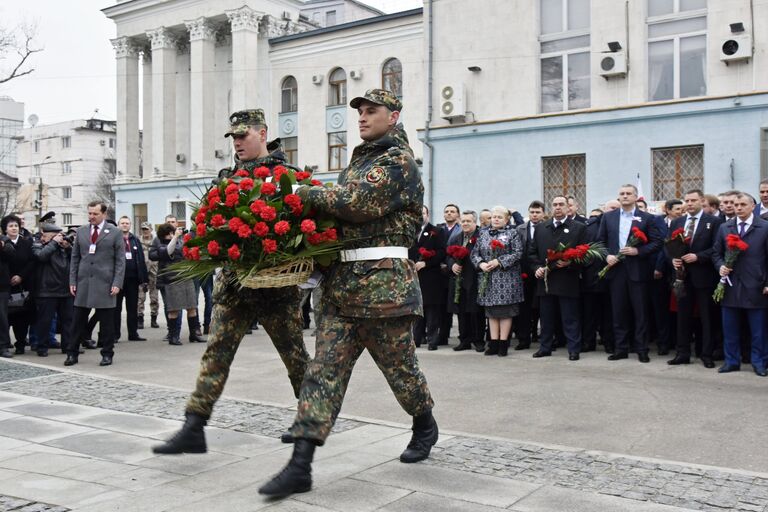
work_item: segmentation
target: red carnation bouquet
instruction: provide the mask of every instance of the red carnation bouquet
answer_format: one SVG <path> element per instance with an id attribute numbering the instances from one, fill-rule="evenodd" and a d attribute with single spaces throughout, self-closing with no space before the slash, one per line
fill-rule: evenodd
<path id="1" fill-rule="evenodd" d="M 551 249 L 547 249 L 546 263 L 544 267 L 544 276 L 545 290 L 548 294 L 548 284 L 547 280 L 549 272 L 557 269 L 556 265 L 558 261 L 571 262 L 577 264 L 587 265 L 596 260 L 600 260 L 604 259 L 607 252 L 602 243 L 596 242 L 591 243 L 580 244 L 573 247 L 569 247 L 561 242 L 555 250 Z"/>
<path id="2" fill-rule="evenodd" d="M 647 235 L 636 226 L 631 228 L 630 236 L 629 236 L 625 247 L 636 247 L 648 243 Z M 598 279 L 603 279 L 611 267 L 607 264 L 598 274 Z M 620 261 L 624 260 L 626 256 L 622 254 L 617 254 L 616 258 Z"/>
<path id="3" fill-rule="evenodd" d="M 318 181 L 312 180 L 310 172 L 296 171 L 279 165 L 271 169 L 259 166 L 252 171 L 239 168 L 231 178 L 223 179 L 204 194 L 193 216 L 196 227 L 196 236 L 187 235 L 184 240 L 183 254 L 186 260 L 173 265 L 182 278 L 202 278 L 213 273 L 217 267 L 225 267 L 234 271 L 241 285 L 253 287 L 286 286 L 289 284 L 254 284 L 254 276 L 262 271 L 301 262 L 303 274 L 310 270 L 313 262 L 327 266 L 337 257 L 341 247 L 333 218 L 328 216 L 320 216 L 303 204 L 301 198 L 292 192 L 295 184 L 323 185 Z"/>
<path id="4" fill-rule="evenodd" d="M 430 250 L 423 247 L 420 247 L 418 250 L 420 257 L 421 261 L 426 261 L 430 259 L 436 255 L 436 251 L 434 250 Z"/>
<path id="5" fill-rule="evenodd" d="M 664 242 L 667 253 L 672 259 L 680 259 L 684 255 L 689 253 L 689 249 L 690 239 L 685 237 L 685 230 L 682 228 L 678 228 L 671 233 L 669 238 Z M 684 281 L 686 273 L 684 266 L 675 270 L 675 280 L 672 288 L 675 296 L 678 300 L 685 297 L 685 290 Z"/>
<path id="6" fill-rule="evenodd" d="M 728 234 L 726 237 L 726 249 L 724 261 L 724 265 L 729 269 L 733 269 L 736 262 L 740 254 L 748 249 L 749 245 L 743 241 L 739 235 L 735 234 Z M 713 300 L 717 303 L 721 302 L 724 296 L 726 282 L 730 287 L 731 283 L 729 277 L 727 276 L 721 278 L 713 294 Z"/>
<path id="7" fill-rule="evenodd" d="M 491 252 L 491 257 L 496 258 L 504 248 L 504 244 L 500 241 L 496 239 L 492 239 L 489 245 Z M 481 277 L 481 279 L 478 291 L 478 295 L 484 295 L 490 278 L 490 272 L 484 272 Z"/>
<path id="8" fill-rule="evenodd" d="M 446 250 L 447 254 L 456 261 L 456 263 L 463 267 L 464 261 L 468 258 L 470 251 L 465 245 L 449 245 Z M 461 283 L 462 279 L 462 272 L 455 276 L 454 297 L 454 303 L 458 304 L 460 300 Z"/>

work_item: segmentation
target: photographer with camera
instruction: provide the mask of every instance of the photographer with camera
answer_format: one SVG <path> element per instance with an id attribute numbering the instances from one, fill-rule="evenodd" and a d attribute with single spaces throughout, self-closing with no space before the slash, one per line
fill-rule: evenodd
<path id="1" fill-rule="evenodd" d="M 142 246 L 138 239 L 131 231 L 131 220 L 126 215 L 118 219 L 118 226 L 122 234 L 125 253 L 126 267 L 123 285 L 117 297 L 117 304 L 115 310 L 115 338 L 120 339 L 122 308 L 124 298 L 127 316 L 128 341 L 146 341 L 146 338 L 139 337 L 138 328 L 138 303 L 139 287 L 148 287 L 148 273 Z"/>
<path id="2" fill-rule="evenodd" d="M 35 302 L 37 310 L 37 318 L 35 324 L 35 331 L 39 333 L 49 333 L 55 315 L 61 334 L 61 347 L 67 347 L 71 334 L 74 299 L 69 290 L 69 279 L 71 250 L 74 236 L 65 236 L 60 227 L 52 223 L 42 223 L 41 228 L 41 236 L 33 241 L 32 253 L 36 262 L 36 283 Z M 39 336 L 37 347 L 37 354 L 41 357 L 47 357 L 50 342 L 49 335 Z"/>

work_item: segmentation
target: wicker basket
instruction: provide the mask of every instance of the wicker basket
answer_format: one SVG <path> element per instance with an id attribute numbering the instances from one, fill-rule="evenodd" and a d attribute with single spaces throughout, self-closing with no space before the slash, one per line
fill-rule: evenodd
<path id="1" fill-rule="evenodd" d="M 293 260 L 283 264 L 251 273 L 240 280 L 242 286 L 253 289 L 266 288 L 273 288 L 295 286 L 307 281 L 311 275 L 313 270 L 313 258 L 300 258 L 302 259 Z"/>

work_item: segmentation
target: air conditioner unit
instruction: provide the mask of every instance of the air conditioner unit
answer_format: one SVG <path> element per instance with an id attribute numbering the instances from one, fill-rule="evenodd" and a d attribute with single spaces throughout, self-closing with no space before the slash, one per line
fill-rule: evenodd
<path id="1" fill-rule="evenodd" d="M 752 57 L 752 37 L 748 34 L 744 34 L 742 35 L 734 35 L 723 43 L 721 47 L 720 60 L 726 63 L 744 60 L 746 60 Z"/>
<path id="2" fill-rule="evenodd" d="M 224 155 L 224 151 L 219 149 L 216 149 L 214 153 L 215 158 L 219 159 L 223 159 L 225 157 Z"/>
<path id="3" fill-rule="evenodd" d="M 605 53 L 601 59 L 600 64 L 600 75 L 605 78 L 618 77 L 626 76 L 627 72 L 627 62 L 625 53 L 622 49 L 621 51 Z"/>
<path id="4" fill-rule="evenodd" d="M 312 82 L 313 84 L 318 85 L 322 84 L 323 78 L 323 76 L 321 75 L 313 75 L 312 78 Z"/>
<path id="5" fill-rule="evenodd" d="M 282 15 L 282 19 L 285 20 L 292 20 L 292 15 L 290 11 L 283 11 Z"/>
<path id="6" fill-rule="evenodd" d="M 362 77 L 362 70 L 358 70 L 360 69 L 356 70 L 351 70 L 350 73 L 350 78 L 354 80 L 360 80 Z"/>
<path id="7" fill-rule="evenodd" d="M 440 88 L 440 112 L 442 118 L 450 120 L 458 117 L 462 117 L 466 115 L 466 94 L 463 84 L 455 84 L 451 85 L 445 85 Z"/>
<path id="8" fill-rule="evenodd" d="M 176 154 L 176 162 L 180 163 L 184 163 L 186 160 L 186 158 L 184 154 L 180 153 L 181 154 Z"/>

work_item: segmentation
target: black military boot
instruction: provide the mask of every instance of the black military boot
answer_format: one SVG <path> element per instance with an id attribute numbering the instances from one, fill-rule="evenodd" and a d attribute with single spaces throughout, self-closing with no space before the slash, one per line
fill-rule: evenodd
<path id="1" fill-rule="evenodd" d="M 180 431 L 175 434 L 162 445 L 157 445 L 152 447 L 152 451 L 157 454 L 203 453 L 207 453 L 207 448 L 204 431 L 204 427 L 207 422 L 202 416 L 192 413 L 186 413 L 186 420 Z"/>
<path id="2" fill-rule="evenodd" d="M 487 348 L 483 354 L 487 356 L 492 355 L 498 355 L 499 351 L 499 347 L 500 341 L 496 340 L 490 340 L 489 339 Z"/>
<path id="3" fill-rule="evenodd" d="M 286 467 L 268 482 L 259 488 L 258 492 L 263 495 L 274 497 L 284 497 L 296 493 L 308 492 L 312 488 L 311 467 L 311 463 L 316 445 L 310 440 L 300 438 L 295 440 L 293 454 Z"/>
<path id="4" fill-rule="evenodd" d="M 400 456 L 400 461 L 404 463 L 414 463 L 425 459 L 429 456 L 432 446 L 438 441 L 438 427 L 431 410 L 418 416 L 413 416 L 412 437 L 407 447 Z"/>
<path id="5" fill-rule="evenodd" d="M 157 321 L 157 315 L 151 315 L 151 328 L 158 328 L 160 327 Z"/>
<path id="6" fill-rule="evenodd" d="M 138 315 L 137 320 L 137 329 L 139 329 L 140 330 L 145 328 L 144 325 L 144 316 L 142 315 Z"/>
<path id="7" fill-rule="evenodd" d="M 192 317 L 188 316 L 187 321 L 188 319 L 189 337 L 189 342 L 192 343 L 197 342 L 206 343 L 207 341 L 203 336 L 200 327 L 199 320 L 197 316 Z"/>
<path id="8" fill-rule="evenodd" d="M 508 354 L 508 350 L 510 345 L 510 341 L 508 340 L 503 340 L 505 341 L 500 341 L 499 344 L 498 356 L 502 357 L 506 357 Z"/>

